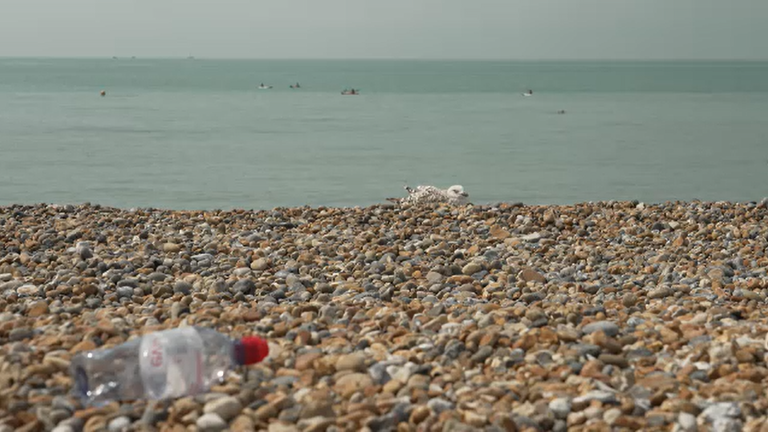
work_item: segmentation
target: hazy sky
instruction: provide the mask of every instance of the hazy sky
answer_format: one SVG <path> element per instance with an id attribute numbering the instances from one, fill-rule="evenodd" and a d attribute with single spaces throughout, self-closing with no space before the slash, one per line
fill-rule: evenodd
<path id="1" fill-rule="evenodd" d="M 358 0 L 0 0 L 0 56 L 110 57 L 114 56 L 161 57 L 184 57 L 191 54 L 200 58 L 292 58 L 545 59 L 768 59 L 768 0 Z"/>

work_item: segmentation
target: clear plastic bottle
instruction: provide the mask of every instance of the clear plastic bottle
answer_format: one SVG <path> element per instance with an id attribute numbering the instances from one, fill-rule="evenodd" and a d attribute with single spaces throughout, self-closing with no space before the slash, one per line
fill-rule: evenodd
<path id="1" fill-rule="evenodd" d="M 87 405 L 102 405 L 117 400 L 147 399 L 152 400 L 170 399 L 205 392 L 214 384 L 223 380 L 226 372 L 234 366 L 258 363 L 268 355 L 269 350 L 266 341 L 257 337 L 250 337 L 234 340 L 214 330 L 200 327 L 186 327 L 152 333 L 131 340 L 113 348 L 78 353 L 71 362 L 71 369 L 74 379 L 74 393 Z"/>

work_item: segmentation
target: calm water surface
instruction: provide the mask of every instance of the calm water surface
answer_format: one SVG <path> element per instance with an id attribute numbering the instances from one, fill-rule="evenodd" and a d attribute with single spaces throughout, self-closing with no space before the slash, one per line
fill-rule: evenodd
<path id="1" fill-rule="evenodd" d="M 0 205 L 15 203 L 97 203 L 122 207 L 149 206 L 179 209 L 260 208 L 303 205 L 364 206 L 404 194 L 402 184 L 464 185 L 475 203 L 514 201 L 544 204 L 616 199 L 637 199 L 648 202 L 695 199 L 744 201 L 759 200 L 768 193 L 768 62 L 479 62 L 333 61 L 114 60 L 0 59 Z M 340 90 L 353 87 L 362 90 L 359 96 L 340 96 Z M 257 89 L 261 82 L 274 86 L 270 91 Z M 520 93 L 533 88 L 532 98 Z M 297 81 L 302 89 L 288 88 Z"/>

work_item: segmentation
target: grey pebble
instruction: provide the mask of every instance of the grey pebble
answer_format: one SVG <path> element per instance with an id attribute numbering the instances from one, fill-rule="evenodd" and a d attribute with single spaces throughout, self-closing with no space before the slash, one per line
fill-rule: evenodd
<path id="1" fill-rule="evenodd" d="M 738 418 L 741 414 L 741 410 L 737 402 L 717 402 L 710 405 L 700 414 L 707 420 L 713 422 L 720 418 Z"/>
<path id="2" fill-rule="evenodd" d="M 572 408 L 571 401 L 567 398 L 556 398 L 551 400 L 549 404 L 549 408 L 558 419 L 566 419 Z"/>
<path id="3" fill-rule="evenodd" d="M 8 337 L 11 342 L 19 341 L 30 338 L 34 335 L 33 329 L 29 328 L 21 327 L 23 328 L 15 328 L 10 331 Z"/>
<path id="4" fill-rule="evenodd" d="M 487 345 L 482 347 L 473 355 L 472 354 L 471 360 L 476 363 L 482 363 L 490 357 L 493 353 L 493 348 Z"/>
<path id="5" fill-rule="evenodd" d="M 679 412 L 678 419 L 677 423 L 679 432 L 697 432 L 697 426 L 696 417 L 689 413 L 683 412 Z"/>
<path id="6" fill-rule="evenodd" d="M 239 414 L 243 407 L 239 400 L 235 397 L 230 396 L 226 396 L 211 401 L 205 404 L 203 411 L 205 413 L 211 413 L 215 414 L 222 419 L 227 421 L 233 418 Z"/>
<path id="7" fill-rule="evenodd" d="M 218 415 L 214 413 L 206 413 L 197 419 L 196 424 L 199 432 L 220 432 L 225 430 L 228 426 L 226 422 Z"/>
<path id="8" fill-rule="evenodd" d="M 121 286 L 116 289 L 116 293 L 118 298 L 124 298 L 122 297 L 128 298 L 132 297 L 134 293 L 134 288 L 129 286 Z"/>
<path id="9" fill-rule="evenodd" d="M 427 407 L 433 411 L 434 413 L 439 414 L 442 412 L 447 411 L 453 409 L 454 405 L 450 402 L 440 398 L 433 398 L 427 402 Z"/>
<path id="10" fill-rule="evenodd" d="M 725 417 L 723 418 L 719 418 L 713 421 L 712 426 L 712 432 L 740 432 L 744 429 L 741 421 L 731 418 Z"/>
<path id="11" fill-rule="evenodd" d="M 191 293 L 193 288 L 192 285 L 184 281 L 179 280 L 175 284 L 173 290 L 173 292 L 177 293 L 181 293 L 185 295 L 187 295 Z"/>
<path id="12" fill-rule="evenodd" d="M 157 272 L 153 272 L 147 277 L 150 281 L 157 282 L 161 282 L 167 279 L 169 276 L 163 273 Z"/>
<path id="13" fill-rule="evenodd" d="M 619 331 L 619 327 L 615 323 L 608 321 L 598 321 L 589 324 L 583 327 L 582 330 L 584 334 L 590 334 L 599 331 L 603 331 L 606 335 L 610 336 L 614 336 L 618 335 Z"/>
<path id="14" fill-rule="evenodd" d="M 573 403 L 578 404 L 591 401 L 596 400 L 602 403 L 617 403 L 618 401 L 615 394 L 610 392 L 604 391 L 595 390 L 587 393 L 576 398 L 574 398 Z"/>
<path id="15" fill-rule="evenodd" d="M 109 432 L 120 432 L 127 431 L 131 424 L 131 420 L 129 418 L 124 416 L 120 416 L 113 419 L 109 422 L 108 427 Z"/>
<path id="16" fill-rule="evenodd" d="M 234 293 L 253 294 L 256 289 L 255 283 L 249 279 L 241 279 L 232 286 L 232 290 Z"/>

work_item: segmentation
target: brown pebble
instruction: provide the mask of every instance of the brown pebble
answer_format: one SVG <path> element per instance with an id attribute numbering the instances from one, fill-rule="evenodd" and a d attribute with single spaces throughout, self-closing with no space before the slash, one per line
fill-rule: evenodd
<path id="1" fill-rule="evenodd" d="M 606 364 L 617 366 L 621 368 L 625 368 L 629 366 L 629 363 L 623 355 L 609 354 L 600 354 L 599 360 Z"/>
<path id="2" fill-rule="evenodd" d="M 625 295 L 622 297 L 622 304 L 626 307 L 628 308 L 633 306 L 637 303 L 638 299 L 636 295 L 634 293 L 630 293 Z"/>
<path id="3" fill-rule="evenodd" d="M 580 336 L 578 331 L 574 329 L 570 328 L 562 328 L 557 330 L 557 337 L 562 341 L 567 343 L 574 342 L 578 340 Z"/>
<path id="4" fill-rule="evenodd" d="M 598 331 L 590 335 L 589 339 L 591 339 L 592 343 L 599 346 L 607 351 L 612 354 L 617 354 L 622 352 L 622 347 L 621 343 L 614 338 L 608 336 L 602 331 Z"/>
<path id="5" fill-rule="evenodd" d="M 83 432 L 101 432 L 105 430 L 107 425 L 107 421 L 105 417 L 100 415 L 96 415 L 89 418 L 85 423 L 83 430 Z"/>
<path id="6" fill-rule="evenodd" d="M 339 378 L 334 386 L 334 390 L 342 397 L 347 398 L 356 392 L 361 391 L 368 387 L 372 386 L 373 383 L 370 375 L 361 373 L 353 373 Z"/>
<path id="7" fill-rule="evenodd" d="M 528 268 L 521 271 L 520 277 L 523 281 L 527 282 L 531 282 L 546 283 L 546 278 L 540 273 L 535 270 Z"/>
<path id="8" fill-rule="evenodd" d="M 32 317 L 39 317 L 44 315 L 48 313 L 48 306 L 47 302 L 43 301 L 38 301 L 31 306 L 27 311 L 27 316 Z"/>
<path id="9" fill-rule="evenodd" d="M 248 416 L 244 415 L 240 415 L 231 423 L 230 428 L 234 432 L 249 432 L 255 430 L 255 425 L 252 419 Z"/>
<path id="10" fill-rule="evenodd" d="M 419 424 L 425 420 L 431 413 L 431 410 L 427 406 L 421 405 L 413 409 L 409 418 L 409 421 L 414 424 Z"/>
<path id="11" fill-rule="evenodd" d="M 502 240 L 507 238 L 510 237 L 510 232 L 496 225 L 495 225 L 491 227 L 490 232 L 491 236 L 498 239 L 502 239 Z"/>

